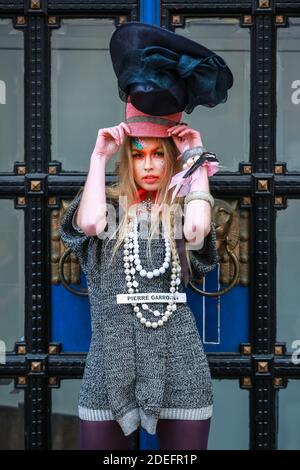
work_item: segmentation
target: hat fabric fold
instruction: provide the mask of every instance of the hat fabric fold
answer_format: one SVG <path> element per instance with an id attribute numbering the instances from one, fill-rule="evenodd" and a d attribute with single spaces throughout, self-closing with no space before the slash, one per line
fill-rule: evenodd
<path id="1" fill-rule="evenodd" d="M 166 29 L 157 26 L 136 22 L 120 25 L 113 33 L 110 43 L 110 51 L 113 67 L 118 80 L 119 97 L 127 103 L 129 95 L 133 106 L 145 113 L 160 116 L 184 111 L 189 114 L 199 105 L 214 107 L 219 104 L 227 101 L 228 91 L 233 86 L 233 76 L 224 59 L 210 50 L 198 43 Z"/>

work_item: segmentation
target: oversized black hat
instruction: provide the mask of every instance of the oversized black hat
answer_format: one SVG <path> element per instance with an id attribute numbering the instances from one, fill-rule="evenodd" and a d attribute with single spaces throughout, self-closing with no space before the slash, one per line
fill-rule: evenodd
<path id="1" fill-rule="evenodd" d="M 197 105 L 212 107 L 227 101 L 227 90 L 233 86 L 233 75 L 224 60 L 212 51 L 198 43 L 161 27 L 138 22 L 129 22 L 118 27 L 112 35 L 109 47 L 113 67 L 118 80 L 119 97 L 126 103 L 129 96 L 133 105 L 142 112 L 153 115 L 160 116 L 184 111 L 190 114 Z"/>

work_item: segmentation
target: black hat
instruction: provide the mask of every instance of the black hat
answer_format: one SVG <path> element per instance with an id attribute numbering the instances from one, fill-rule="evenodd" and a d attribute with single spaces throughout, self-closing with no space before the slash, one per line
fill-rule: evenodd
<path id="1" fill-rule="evenodd" d="M 110 42 L 110 53 L 114 70 L 118 80 L 119 97 L 125 102 L 130 98 L 133 105 L 142 112 L 157 116 L 171 114 L 183 111 L 190 114 L 197 105 L 212 107 L 227 101 L 227 90 L 231 88 L 233 83 L 232 73 L 223 59 L 212 51 L 198 43 L 161 27 L 137 22 L 130 22 L 121 25 L 113 33 Z"/>

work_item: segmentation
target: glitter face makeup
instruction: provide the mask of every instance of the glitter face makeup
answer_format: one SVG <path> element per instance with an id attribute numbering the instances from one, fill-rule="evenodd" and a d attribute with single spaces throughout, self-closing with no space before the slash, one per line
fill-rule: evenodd
<path id="1" fill-rule="evenodd" d="M 145 145 L 143 141 L 138 137 L 136 137 L 132 139 L 132 145 L 138 150 L 142 150 Z"/>

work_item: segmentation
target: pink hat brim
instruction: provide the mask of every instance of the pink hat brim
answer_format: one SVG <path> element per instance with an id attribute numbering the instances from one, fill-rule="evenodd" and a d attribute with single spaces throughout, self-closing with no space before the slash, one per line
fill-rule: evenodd
<path id="1" fill-rule="evenodd" d="M 129 127 L 131 131 L 130 135 L 134 137 L 154 137 L 165 138 L 169 137 L 167 130 L 171 127 L 179 123 L 182 116 L 181 112 L 170 115 L 156 117 L 142 112 L 133 106 L 129 99 L 126 105 L 126 123 Z"/>
<path id="2" fill-rule="evenodd" d="M 156 137 L 165 138 L 170 137 L 167 131 L 169 127 L 163 126 L 148 122 L 146 123 L 138 122 L 140 123 L 130 123 L 126 124 L 129 126 L 131 132 L 129 135 L 133 137 Z"/>

